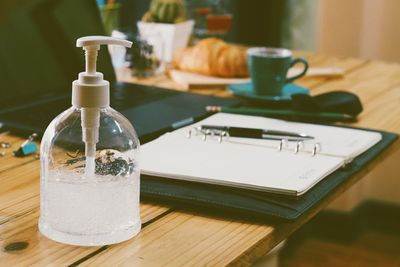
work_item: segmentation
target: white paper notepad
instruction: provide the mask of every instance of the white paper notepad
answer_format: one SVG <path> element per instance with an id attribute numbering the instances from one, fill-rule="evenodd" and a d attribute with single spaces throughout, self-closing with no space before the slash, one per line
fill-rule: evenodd
<path id="1" fill-rule="evenodd" d="M 296 196 L 302 195 L 324 178 L 368 149 L 381 140 L 381 134 L 368 131 L 342 128 L 338 127 L 289 122 L 280 120 L 251 116 L 217 113 L 200 122 L 163 135 L 157 139 L 142 146 L 141 151 L 141 165 L 142 173 L 167 179 L 175 179 L 236 187 Z M 194 127 L 202 124 L 280 130 L 309 134 L 315 138 L 305 142 L 302 150 L 295 154 L 294 149 L 295 143 L 291 143 L 281 151 L 276 151 L 280 141 L 230 137 L 219 143 L 218 138 L 208 137 L 205 142 L 200 136 L 192 135 L 191 139 L 187 138 L 188 131 Z M 321 151 L 315 156 L 310 155 L 315 143 L 321 143 Z"/>

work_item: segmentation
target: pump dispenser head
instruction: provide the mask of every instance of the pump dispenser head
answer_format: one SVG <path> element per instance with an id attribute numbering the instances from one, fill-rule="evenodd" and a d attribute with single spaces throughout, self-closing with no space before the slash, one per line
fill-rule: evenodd
<path id="1" fill-rule="evenodd" d="M 86 51 L 86 74 L 95 74 L 96 72 L 97 51 L 100 49 L 100 45 L 117 45 L 124 46 L 128 48 L 132 47 L 132 42 L 125 40 L 111 37 L 103 36 L 88 36 L 77 39 L 76 46 L 81 47 Z"/>
<path id="2" fill-rule="evenodd" d="M 103 74 L 96 71 L 98 50 L 100 50 L 100 45 L 121 45 L 129 48 L 132 46 L 132 42 L 116 38 L 104 36 L 88 36 L 77 39 L 76 46 L 81 47 L 85 50 L 85 72 L 79 73 L 79 78 L 73 82 L 72 102 L 73 106 L 80 108 L 99 108 L 109 106 L 109 85 L 108 81 L 103 80 Z"/>
<path id="3" fill-rule="evenodd" d="M 85 50 L 85 72 L 79 73 L 79 78 L 73 82 L 72 101 L 72 105 L 82 110 L 82 119 L 81 123 L 82 129 L 82 139 L 85 144 L 86 168 L 85 172 L 90 175 L 94 173 L 94 159 L 96 151 L 96 145 L 99 140 L 98 132 L 100 121 L 100 109 L 109 106 L 109 82 L 103 79 L 103 74 L 96 71 L 97 55 L 101 45 L 121 45 L 129 48 L 132 46 L 132 42 L 116 38 L 104 36 L 88 36 L 77 39 L 76 46 L 81 47 Z"/>

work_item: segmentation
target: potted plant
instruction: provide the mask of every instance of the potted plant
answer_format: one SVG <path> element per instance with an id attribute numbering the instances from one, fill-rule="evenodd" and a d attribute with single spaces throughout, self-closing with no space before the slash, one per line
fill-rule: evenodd
<path id="1" fill-rule="evenodd" d="M 171 62 L 175 50 L 186 47 L 193 29 L 194 21 L 186 19 L 185 9 L 183 0 L 152 0 L 150 4 L 150 8 L 144 15 L 141 22 L 140 20 L 137 24 L 139 33 L 144 39 L 152 38 L 156 35 L 162 40 L 163 48 L 162 59 L 167 62 Z"/>

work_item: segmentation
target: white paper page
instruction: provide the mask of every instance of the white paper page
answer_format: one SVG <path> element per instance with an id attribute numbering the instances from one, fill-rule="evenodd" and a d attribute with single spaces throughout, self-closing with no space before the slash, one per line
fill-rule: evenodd
<path id="1" fill-rule="evenodd" d="M 293 195 L 301 195 L 322 179 L 342 165 L 343 159 L 321 155 L 316 157 L 305 154 L 296 154 L 289 152 L 278 152 L 273 149 L 251 145 L 235 144 L 228 142 L 219 143 L 215 140 L 210 139 L 205 142 L 199 137 L 186 138 L 186 131 L 179 130 L 165 135 L 141 147 L 141 168 L 143 174 L 193 181 L 232 186 L 270 192 L 278 192 Z"/>

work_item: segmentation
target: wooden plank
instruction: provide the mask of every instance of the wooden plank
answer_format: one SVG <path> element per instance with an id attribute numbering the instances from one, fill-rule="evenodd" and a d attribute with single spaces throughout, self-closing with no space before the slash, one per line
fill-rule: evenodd
<path id="1" fill-rule="evenodd" d="M 39 214 L 38 202 L 35 208 L 21 216 L 0 225 L 0 256 L 2 266 L 11 266 L 15 265 L 22 266 L 42 266 L 50 264 L 55 266 L 71 264 L 92 253 L 105 248 L 106 247 L 84 247 L 65 245 L 48 239 L 39 233 L 37 225 Z M 168 207 L 146 203 L 141 203 L 141 215 L 142 223 L 146 223 L 169 210 Z M 23 248 L 19 250 L 15 248 Z"/>
<path id="2" fill-rule="evenodd" d="M 104 251 L 84 262 L 81 266 L 110 266 L 114 265 L 129 266 L 143 265 L 148 266 L 187 266 L 200 265 L 222 266 L 228 263 L 232 257 L 229 255 L 236 250 L 241 250 L 252 245 L 256 237 L 270 234 L 272 230 L 270 226 L 229 220 L 204 217 L 197 214 L 191 214 L 179 212 L 173 212 L 145 228 L 136 239 L 122 244 L 112 246 L 106 251 Z"/>
<path id="3" fill-rule="evenodd" d="M 17 150 L 21 144 L 25 141 L 25 139 L 15 136 L 9 133 L 0 133 L 0 143 L 3 142 L 7 142 L 11 144 L 11 148 L 0 148 L 0 152 L 1 150 L 7 154 L 3 157 L 0 157 L 0 173 L 8 169 L 16 167 L 36 160 L 34 155 L 30 155 L 26 157 L 20 157 L 22 158 L 15 157 L 13 151 Z M 37 148 L 39 153 L 39 143 L 37 143 Z"/>
<path id="4" fill-rule="evenodd" d="M 343 69 L 346 75 L 357 69 L 361 67 L 369 61 L 364 59 L 354 58 L 350 58 L 342 59 L 335 57 L 331 57 L 323 55 L 312 55 L 305 58 L 310 62 L 310 66 L 320 67 L 327 66 L 339 67 Z M 303 78 L 296 80 L 295 83 L 308 88 L 312 88 L 321 84 L 327 83 L 327 82 L 339 80 L 343 79 L 343 77 L 323 78 L 325 77 L 303 77 Z"/>
<path id="5" fill-rule="evenodd" d="M 369 102 L 369 101 L 381 94 L 384 94 L 388 88 L 400 83 L 400 64 L 392 64 L 372 61 L 346 75 L 344 78 L 331 80 L 313 88 L 313 94 L 318 94 L 336 90 L 344 90 L 352 92 L 360 96 L 360 97 L 366 106 Z M 386 101 L 391 102 L 389 98 Z"/>
<path id="6" fill-rule="evenodd" d="M 99 249 L 99 247 L 94 247 L 90 248 L 69 246 L 61 244 L 47 239 L 38 232 L 37 225 L 39 214 L 39 161 L 36 160 L 4 171 L 0 175 L 0 247 L 2 248 L 0 252 L 0 262 L 6 266 L 10 266 L 14 264 L 29 265 L 61 264 L 72 263 Z M 146 223 L 163 214 L 169 210 L 169 207 L 147 203 L 141 203 L 141 215 L 142 223 Z M 10 251 L 10 248 L 21 246 L 22 242 L 28 244 L 26 248 L 21 250 Z"/>
<path id="7" fill-rule="evenodd" d="M 359 121 L 353 124 L 353 126 L 358 127 L 370 128 L 377 129 L 394 132 L 400 134 L 400 93 L 400 83 L 385 88 L 385 92 L 381 93 L 377 92 L 376 96 L 365 97 L 364 106 L 364 110 L 360 117 Z"/>
<path id="8" fill-rule="evenodd" d="M 15 168 L 8 169 L 0 174 L 0 224 L 1 224 L 32 210 L 38 207 L 39 203 L 39 161 L 34 161 Z"/>

